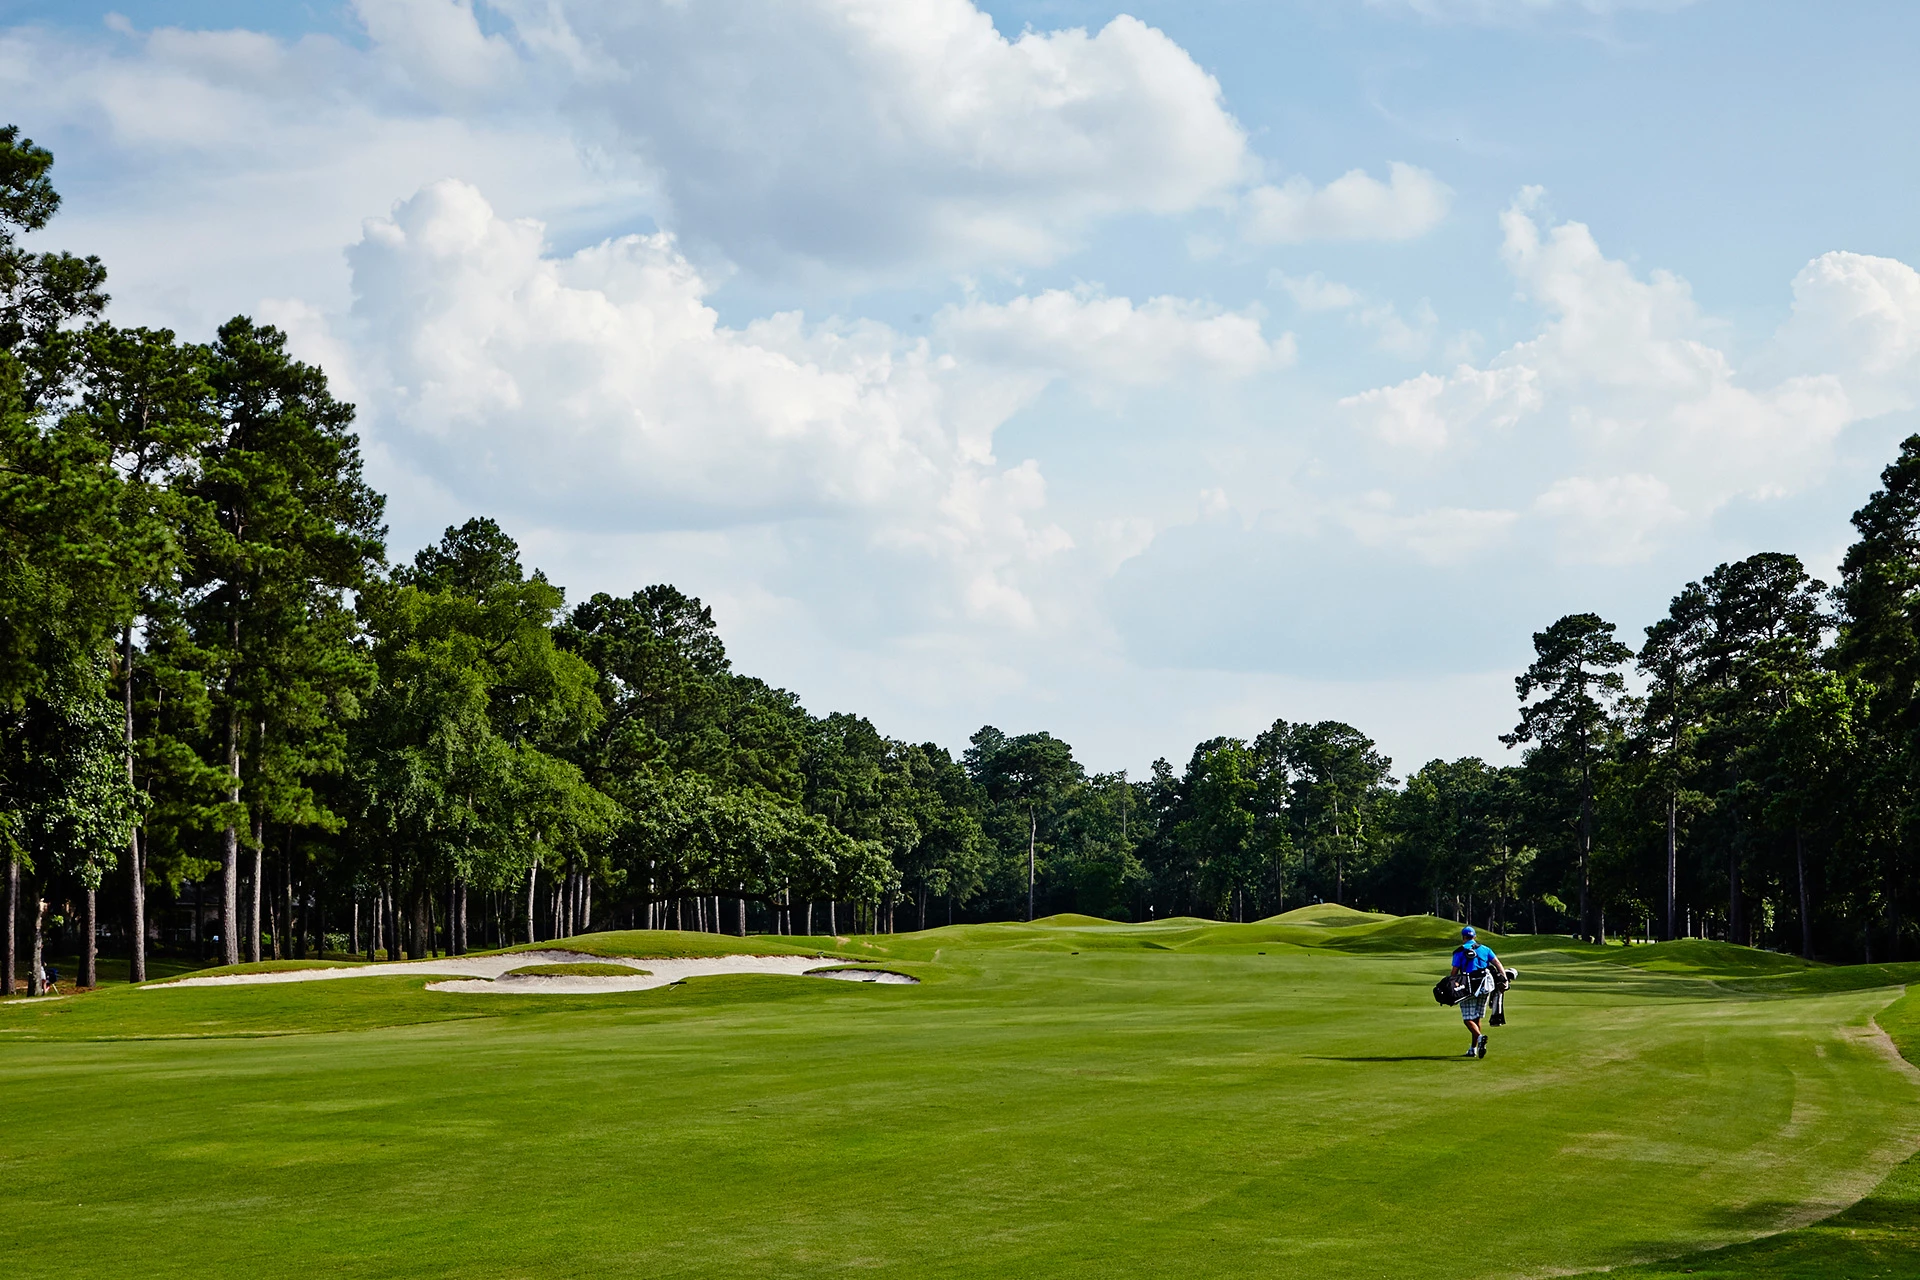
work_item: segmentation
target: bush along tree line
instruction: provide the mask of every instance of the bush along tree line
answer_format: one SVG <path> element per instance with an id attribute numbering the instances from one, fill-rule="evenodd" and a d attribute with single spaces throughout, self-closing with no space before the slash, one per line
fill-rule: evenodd
<path id="1" fill-rule="evenodd" d="M 1536 931 L 1712 937 L 1838 959 L 1890 960 L 1910 952 L 1920 835 L 1920 440 L 1910 439 L 1863 509 L 1836 588 L 1814 581 L 1790 554 L 1757 554 L 1686 585 L 1635 651 L 1598 615 L 1569 615 L 1537 633 L 1503 762 L 1433 760 L 1400 782 L 1370 738 L 1346 723 L 1275 724 L 1253 738 L 1200 742 L 1181 771 L 1161 759 L 1146 778 L 1088 771 L 1058 737 L 981 728 L 962 753 L 890 739 L 857 714 L 811 715 L 792 694 L 733 670 L 707 606 L 667 584 L 569 604 L 493 520 L 472 518 L 402 564 L 388 564 L 382 498 L 365 483 L 352 412 L 273 328 L 236 317 L 204 344 L 103 322 L 105 272 L 98 259 L 22 246 L 58 209 L 49 153 L 0 128 L 0 835 L 5 851 L 5 991 L 38 990 L 48 950 L 77 953 L 88 986 L 104 944 L 142 980 L 152 947 L 228 962 L 337 953 L 409 958 L 626 927 L 820 935 L 1078 912 L 1123 919 L 1192 915 L 1244 921 L 1319 900 Z"/>

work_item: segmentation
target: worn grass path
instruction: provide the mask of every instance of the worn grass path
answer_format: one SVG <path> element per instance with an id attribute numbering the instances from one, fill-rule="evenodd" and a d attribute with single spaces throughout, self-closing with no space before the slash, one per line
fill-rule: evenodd
<path id="1" fill-rule="evenodd" d="M 1866 1194 L 1920 1143 L 1920 1086 L 1871 1024 L 1913 974 L 1824 970 L 1702 946 L 1647 949 L 1655 971 L 1557 940 L 1511 940 L 1502 948 L 1526 973 L 1486 1062 L 1465 1061 L 1459 1020 L 1427 994 L 1444 961 L 1443 926 L 1423 920 L 1312 923 L 976 926 L 840 945 L 922 977 L 922 986 L 880 986 L 784 977 L 721 977 L 634 995 L 478 999 L 423 991 L 425 978 L 374 977 L 309 984 L 146 991 L 121 988 L 52 1003 L 0 1005 L 0 1268 L 7 1276 L 806 1277 L 816 1276 L 1487 1277 L 1567 1273 L 1708 1248 L 1828 1214 Z M 663 940 L 599 934 L 601 954 L 658 954 Z"/>

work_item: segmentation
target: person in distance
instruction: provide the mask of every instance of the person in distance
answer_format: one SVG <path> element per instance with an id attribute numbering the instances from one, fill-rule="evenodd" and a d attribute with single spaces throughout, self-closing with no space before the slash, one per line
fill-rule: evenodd
<path id="1" fill-rule="evenodd" d="M 1470 1045 L 1464 1056 L 1471 1058 L 1482 1058 L 1486 1056 L 1488 1038 L 1481 1025 L 1488 1001 L 1495 989 L 1495 974 L 1504 972 L 1501 962 L 1492 950 L 1478 941 L 1474 927 L 1468 924 L 1461 929 L 1461 941 L 1452 956 L 1452 971 L 1466 981 L 1466 994 L 1457 1005 L 1471 1038 Z"/>

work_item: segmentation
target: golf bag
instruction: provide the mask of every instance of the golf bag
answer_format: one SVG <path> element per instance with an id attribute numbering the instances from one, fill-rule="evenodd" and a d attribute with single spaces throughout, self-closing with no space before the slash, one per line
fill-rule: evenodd
<path id="1" fill-rule="evenodd" d="M 1488 1026 L 1502 1026 L 1507 1025 L 1504 1010 L 1504 995 L 1518 976 L 1517 970 L 1503 967 L 1496 972 L 1495 992 L 1490 1000 Z"/>
<path id="2" fill-rule="evenodd" d="M 1455 1006 L 1468 994 L 1469 986 L 1467 979 L 1458 974 L 1450 973 L 1436 983 L 1432 994 L 1437 1003 L 1447 1006 Z"/>

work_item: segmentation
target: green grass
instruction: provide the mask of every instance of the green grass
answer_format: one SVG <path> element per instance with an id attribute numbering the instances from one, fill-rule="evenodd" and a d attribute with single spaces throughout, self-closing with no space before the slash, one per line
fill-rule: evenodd
<path id="1" fill-rule="evenodd" d="M 530 964 L 513 969 L 501 976 L 510 977 L 538 976 L 623 977 L 649 976 L 649 971 L 624 965 L 588 963 Z"/>
<path id="2" fill-rule="evenodd" d="M 7 1276 L 775 1277 L 1503 1277 L 1560 1274 L 1685 1255 L 1688 1260 L 1632 1275 L 1866 1276 L 1872 1249 L 1919 1275 L 1907 1230 L 1920 1190 L 1915 1164 L 1880 1179 L 1920 1146 L 1920 1086 L 1886 1054 L 1873 1015 L 1919 1054 L 1920 1008 L 1899 996 L 1900 969 L 1807 986 L 1844 970 L 1771 970 L 1745 954 L 1705 954 L 1684 970 L 1636 966 L 1561 938 L 1497 940 L 1525 972 L 1486 1062 L 1463 1061 L 1459 1020 L 1427 994 L 1450 945 L 1449 922 L 1325 916 L 1234 925 L 1184 919 L 1129 926 L 1081 918 L 874 938 L 748 940 L 755 953 L 832 953 L 913 973 L 925 986 L 887 986 L 750 975 L 696 980 L 644 993 L 487 999 L 424 990 L 429 978 L 378 975 L 306 984 L 103 991 L 62 1001 L 0 1006 L 0 1183 L 11 1191 L 0 1244 Z M 744 948 L 714 935 L 607 934 L 557 944 L 599 955 L 715 954 Z M 1844 1231 L 1856 1270 L 1768 1270 L 1768 1249 L 1832 1256 Z M 1700 1255 L 1735 1269 L 1709 1272 L 1692 1255 L 1846 1209 L 1821 1225 Z M 1458 1207 L 1492 1187 L 1483 1210 Z"/>
<path id="3" fill-rule="evenodd" d="M 1897 1167 L 1869 1196 L 1841 1212 L 1809 1226 L 1722 1249 L 1694 1253 L 1611 1273 L 1643 1280 L 1675 1280 L 1688 1274 L 1704 1280 L 1907 1280 L 1920 1273 L 1920 1156 Z M 1913 991 L 1879 1014 L 1877 1020 L 1909 1060 L 1920 1063 L 1920 991 Z"/>

